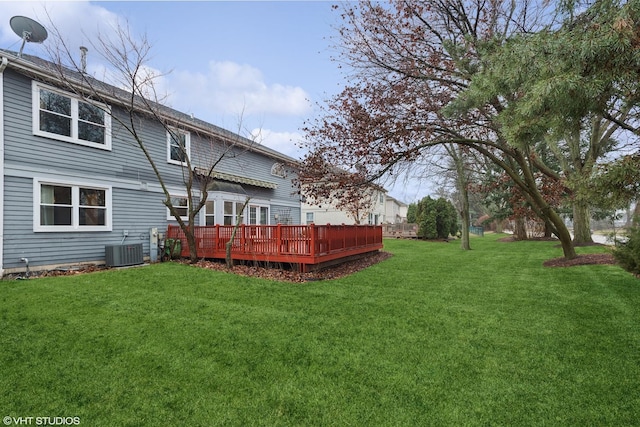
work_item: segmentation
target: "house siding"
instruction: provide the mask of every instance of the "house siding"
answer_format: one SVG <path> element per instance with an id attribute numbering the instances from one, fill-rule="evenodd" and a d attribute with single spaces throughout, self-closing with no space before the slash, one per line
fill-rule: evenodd
<path id="1" fill-rule="evenodd" d="M 33 232 L 33 178 L 6 176 L 5 181 L 5 218 L 6 224 L 4 238 L 4 268 L 9 270 L 24 267 L 21 258 L 28 258 L 31 266 L 47 266 L 104 261 L 104 246 L 123 243 L 124 231 L 129 232 L 124 243 L 143 243 L 143 256 L 149 256 L 149 233 L 151 227 L 157 227 L 162 233 L 167 227 L 166 209 L 161 202 L 163 194 L 158 192 L 138 191 L 124 188 L 112 187 L 113 210 L 112 214 L 113 226 L 111 231 L 88 232 L 84 231 L 64 232 Z M 140 216 L 140 206 L 145 206 L 145 214 Z"/>
<path id="2" fill-rule="evenodd" d="M 119 126 L 114 118 L 112 125 L 112 151 L 104 150 L 34 135 L 32 129 L 32 86 L 31 79 L 7 69 L 5 79 L 5 164 L 28 165 L 33 168 L 71 171 L 89 176 L 118 177 L 138 181 L 156 181 L 155 176 L 149 167 L 146 159 L 129 134 Z M 181 185 L 182 172 L 180 166 L 167 164 L 166 159 L 166 136 L 161 126 L 152 122 L 144 122 L 140 133 L 168 185 Z M 113 113 L 116 117 L 120 112 L 115 108 Z"/>
<path id="3" fill-rule="evenodd" d="M 168 224 L 176 224 L 167 218 L 167 209 L 162 202 L 165 197 L 144 155 L 129 133 L 121 127 L 116 119 L 112 119 L 112 150 L 105 150 L 34 135 L 32 127 L 32 79 L 7 68 L 3 80 L 4 110 L 4 226 L 2 267 L 7 273 L 24 269 L 25 265 L 20 258 L 28 258 L 30 267 L 52 267 L 77 263 L 105 262 L 104 246 L 122 243 L 124 230 L 129 233 L 124 243 L 142 243 L 144 256 L 149 257 L 149 230 L 155 226 L 163 234 Z M 34 232 L 34 182 L 36 178 L 95 184 L 110 186 L 112 193 L 112 231 Z M 273 215 L 288 210 L 293 224 L 300 224 L 300 204 L 290 177 L 283 178 L 271 175 L 271 167 L 277 160 L 259 153 L 236 150 L 235 155 L 224 159 L 215 167 L 218 171 L 277 184 L 276 190 L 243 184 L 246 193 L 253 198 L 268 201 L 270 205 L 271 224 L 277 223 Z M 166 131 L 159 123 L 143 119 L 140 134 L 170 191 L 177 196 L 185 195 L 182 166 L 168 163 Z M 201 155 L 211 147 L 211 140 L 191 132 L 191 150 L 194 166 L 207 166 Z M 112 106 L 115 118 L 124 113 Z"/>
<path id="4" fill-rule="evenodd" d="M 404 203 L 390 197 L 386 201 L 385 210 L 385 214 L 386 222 L 392 224 L 396 224 L 406 222 L 406 218 L 408 206 Z"/>
<path id="5" fill-rule="evenodd" d="M 342 224 L 351 225 L 356 224 L 355 218 L 346 211 L 338 209 L 334 203 L 326 202 L 319 204 L 304 202 L 301 206 L 301 215 L 305 223 L 312 222 L 316 224 Z M 364 211 L 360 214 L 360 224 L 373 224 L 377 215 L 377 224 L 382 224 L 385 220 L 385 208 L 386 192 L 375 191 L 372 195 L 365 195 L 362 197 L 371 197 L 373 200 L 368 210 Z M 307 213 L 313 213 L 313 221 L 306 221 Z M 382 194 L 382 201 L 379 200 Z"/>

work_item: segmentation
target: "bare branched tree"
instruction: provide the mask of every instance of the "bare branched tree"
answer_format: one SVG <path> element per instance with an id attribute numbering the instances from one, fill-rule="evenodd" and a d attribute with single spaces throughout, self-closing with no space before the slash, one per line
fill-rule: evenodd
<path id="1" fill-rule="evenodd" d="M 198 258 L 195 234 L 196 217 L 206 204 L 209 188 L 218 175 L 217 168 L 224 159 L 239 156 L 251 147 L 252 141 L 232 132 L 216 129 L 203 122 L 169 108 L 166 104 L 167 95 L 159 93 L 159 82 L 165 75 L 157 72 L 148 65 L 151 59 L 152 46 L 146 36 L 135 37 L 128 26 L 118 24 L 110 36 L 100 35 L 90 44 L 93 54 L 97 54 L 104 62 L 106 69 L 101 79 L 88 75 L 84 55 L 79 61 L 55 25 L 51 25 L 52 33 L 47 48 L 53 70 L 64 88 L 86 102 L 89 108 L 99 108 L 108 115 L 114 128 L 131 136 L 132 143 L 140 149 L 152 170 L 164 194 L 163 202 L 179 225 L 187 241 L 191 261 L 195 262 Z M 187 206 L 182 205 L 183 199 L 172 194 L 167 180 L 152 153 L 151 142 L 144 135 L 144 124 L 150 122 L 158 124 L 167 132 L 171 159 L 182 166 L 182 182 L 186 191 Z M 190 144 L 186 136 L 187 129 L 190 136 L 197 138 L 199 144 Z"/>

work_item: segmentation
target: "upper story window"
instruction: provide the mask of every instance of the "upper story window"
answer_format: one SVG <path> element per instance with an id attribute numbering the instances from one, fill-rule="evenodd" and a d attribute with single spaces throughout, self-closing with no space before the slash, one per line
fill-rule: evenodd
<path id="1" fill-rule="evenodd" d="M 187 159 L 190 155 L 190 134 L 185 131 L 175 129 L 167 132 L 167 159 L 168 163 L 183 165 L 187 165 Z"/>
<path id="2" fill-rule="evenodd" d="M 111 231 L 111 212 L 112 208 L 111 195 L 111 187 L 97 186 L 87 184 L 35 179 L 34 184 L 34 231 Z"/>
<path id="3" fill-rule="evenodd" d="M 35 135 L 107 150 L 111 150 L 111 119 L 109 106 L 95 102 L 88 103 L 56 89 L 33 81 L 33 131 Z"/>

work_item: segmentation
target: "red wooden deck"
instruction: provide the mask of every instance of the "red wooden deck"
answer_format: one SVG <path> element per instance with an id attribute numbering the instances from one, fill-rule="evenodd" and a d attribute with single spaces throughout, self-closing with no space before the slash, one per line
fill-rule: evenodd
<path id="1" fill-rule="evenodd" d="M 241 225 L 236 234 L 232 247 L 232 259 L 237 260 L 277 263 L 287 263 L 299 266 L 302 271 L 308 271 L 312 266 L 336 260 L 382 249 L 382 227 L 370 225 L 310 225 Z M 195 232 L 199 258 L 225 259 L 226 251 L 226 243 L 230 240 L 234 226 L 216 225 L 212 226 L 197 226 Z M 189 249 L 184 234 L 179 226 L 168 225 L 166 238 L 181 239 L 183 257 L 189 257 Z"/>

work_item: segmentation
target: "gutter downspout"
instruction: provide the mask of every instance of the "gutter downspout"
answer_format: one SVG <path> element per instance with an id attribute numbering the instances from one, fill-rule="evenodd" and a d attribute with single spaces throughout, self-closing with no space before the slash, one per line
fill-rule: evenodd
<path id="1" fill-rule="evenodd" d="M 5 176 L 4 169 L 5 164 L 4 153 L 4 141 L 5 137 L 4 120 L 4 71 L 7 67 L 9 62 L 6 57 L 2 57 L 0 64 L 0 279 L 4 274 L 3 262 L 4 256 L 4 188 L 4 180 Z"/>

